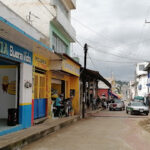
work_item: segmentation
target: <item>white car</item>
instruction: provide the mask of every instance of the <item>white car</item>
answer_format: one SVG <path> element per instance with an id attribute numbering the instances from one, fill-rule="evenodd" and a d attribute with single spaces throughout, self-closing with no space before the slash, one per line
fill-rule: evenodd
<path id="1" fill-rule="evenodd" d="M 126 113 L 130 113 L 131 115 L 137 113 L 143 113 L 147 115 L 149 114 L 149 107 L 144 104 L 143 102 L 139 102 L 133 101 L 134 102 L 130 102 L 126 108 Z"/>

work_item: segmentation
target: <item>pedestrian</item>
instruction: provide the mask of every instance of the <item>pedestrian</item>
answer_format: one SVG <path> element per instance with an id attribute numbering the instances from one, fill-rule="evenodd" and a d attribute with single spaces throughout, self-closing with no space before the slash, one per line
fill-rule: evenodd
<path id="1" fill-rule="evenodd" d="M 56 104 L 55 105 L 57 109 L 56 113 L 58 118 L 59 115 L 61 106 L 62 106 L 63 95 L 61 93 L 56 99 Z"/>
<path id="2" fill-rule="evenodd" d="M 92 100 L 92 110 L 95 110 L 96 108 L 96 98 L 95 96 Z"/>
<path id="3" fill-rule="evenodd" d="M 105 99 L 104 103 L 104 107 L 106 110 L 107 106 L 107 103 Z"/>

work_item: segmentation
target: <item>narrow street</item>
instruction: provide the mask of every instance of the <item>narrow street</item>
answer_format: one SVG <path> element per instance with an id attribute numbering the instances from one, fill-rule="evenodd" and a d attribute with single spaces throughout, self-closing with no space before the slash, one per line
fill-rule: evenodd
<path id="1" fill-rule="evenodd" d="M 63 129 L 42 139 L 31 144 L 23 148 L 25 149 L 22 150 L 101 150 L 149 150 L 150 144 L 149 140 L 150 138 L 150 134 L 141 127 L 140 127 L 138 123 L 145 118 L 149 118 L 146 116 L 140 116 L 133 115 L 131 116 L 126 114 L 125 111 L 108 111 L 106 110 L 93 115 L 91 118 L 79 121 L 73 125 Z"/>

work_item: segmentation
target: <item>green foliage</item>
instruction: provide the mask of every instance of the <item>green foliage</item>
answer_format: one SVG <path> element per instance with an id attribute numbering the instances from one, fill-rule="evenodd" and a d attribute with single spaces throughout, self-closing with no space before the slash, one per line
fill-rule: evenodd
<path id="1" fill-rule="evenodd" d="M 129 82 L 123 81 L 122 81 L 119 80 L 115 82 L 121 86 L 124 85 L 128 85 Z"/>

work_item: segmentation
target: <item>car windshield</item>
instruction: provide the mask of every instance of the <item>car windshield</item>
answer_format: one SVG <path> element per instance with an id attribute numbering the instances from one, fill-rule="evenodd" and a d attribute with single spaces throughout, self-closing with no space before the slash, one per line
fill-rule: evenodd
<path id="1" fill-rule="evenodd" d="M 121 100 L 117 99 L 115 99 L 114 102 L 117 103 L 121 103 Z"/>
<path id="2" fill-rule="evenodd" d="M 146 106 L 144 104 L 140 102 L 135 102 L 137 103 L 131 103 L 131 106 Z"/>

